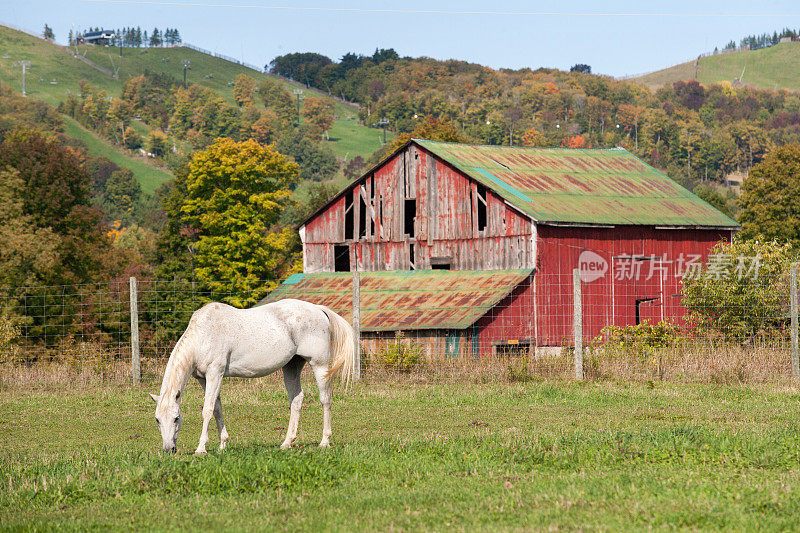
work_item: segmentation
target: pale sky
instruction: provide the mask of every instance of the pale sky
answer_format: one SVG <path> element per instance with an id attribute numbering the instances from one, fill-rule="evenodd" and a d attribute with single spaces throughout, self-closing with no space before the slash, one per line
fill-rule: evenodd
<path id="1" fill-rule="evenodd" d="M 704 2 L 677 0 L 671 3 L 562 1 L 533 2 L 498 0 L 492 2 L 407 0 L 401 2 L 350 0 L 2 0 L 0 21 L 40 32 L 46 22 L 54 29 L 57 41 L 64 43 L 70 28 L 141 26 L 143 30 L 177 27 L 185 41 L 262 66 L 281 53 L 316 51 L 337 60 L 346 52 L 370 54 L 377 48 L 394 48 L 402 56 L 427 56 L 439 59 L 460 59 L 496 68 L 551 67 L 566 69 L 576 63 L 588 63 L 594 72 L 616 76 L 646 72 L 695 58 L 699 54 L 750 34 L 800 27 L 800 3 L 781 0 L 755 2 L 739 0 Z"/>

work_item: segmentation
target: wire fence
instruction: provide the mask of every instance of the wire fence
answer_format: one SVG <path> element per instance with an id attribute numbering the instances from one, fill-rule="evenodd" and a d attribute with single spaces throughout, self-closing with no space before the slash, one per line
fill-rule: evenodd
<path id="1" fill-rule="evenodd" d="M 359 354 L 365 377 L 405 375 L 413 379 L 532 380 L 540 378 L 670 380 L 718 382 L 790 382 L 798 376 L 796 270 L 760 277 L 757 293 L 742 291 L 716 294 L 701 285 L 694 293 L 683 288 L 686 279 L 674 276 L 676 267 L 660 268 L 655 257 L 616 257 L 601 275 L 585 263 L 579 269 L 548 272 L 545 264 L 540 270 L 472 271 L 339 272 L 293 275 L 263 300 L 270 303 L 289 297 L 329 306 L 354 324 L 360 339 Z M 12 369 L 35 369 L 39 376 L 58 365 L 72 366 L 85 373 L 84 381 L 103 379 L 109 367 L 115 365 L 118 378 L 130 380 L 136 369 L 130 365 L 137 345 L 144 375 L 157 378 L 194 311 L 211 301 L 234 302 L 243 295 L 241 283 L 215 284 L 216 289 L 186 281 L 138 280 L 133 299 L 130 281 L 126 280 L 97 284 L 10 288 L 0 290 L 0 369 L 7 385 Z M 708 267 L 697 275 L 710 276 Z M 255 283 L 263 290 L 267 281 Z"/>

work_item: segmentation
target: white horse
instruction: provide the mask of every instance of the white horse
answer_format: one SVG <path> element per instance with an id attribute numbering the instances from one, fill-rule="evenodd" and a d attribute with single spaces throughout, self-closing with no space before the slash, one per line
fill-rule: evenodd
<path id="1" fill-rule="evenodd" d="M 252 378 L 264 376 L 283 368 L 284 381 L 291 403 L 290 418 L 282 449 L 290 447 L 296 439 L 303 394 L 300 379 L 301 371 L 306 362 L 310 364 L 319 388 L 319 395 L 323 410 L 323 434 L 320 447 L 329 447 L 331 434 L 331 410 L 332 394 L 329 379 L 341 369 L 343 382 L 349 383 L 354 374 L 355 358 L 353 329 L 347 321 L 327 307 L 298 300 L 285 299 L 280 301 L 244 310 L 220 303 L 209 303 L 194 313 L 186 330 L 174 347 L 166 367 L 159 396 L 149 395 L 156 403 L 155 417 L 161 432 L 164 452 L 176 452 L 177 436 L 181 426 L 180 399 L 190 376 L 194 376 L 205 391 L 202 431 L 195 454 L 205 454 L 210 418 L 215 417 L 220 439 L 219 449 L 224 450 L 228 436 L 223 419 L 220 392 L 222 378 L 226 376 Z"/>

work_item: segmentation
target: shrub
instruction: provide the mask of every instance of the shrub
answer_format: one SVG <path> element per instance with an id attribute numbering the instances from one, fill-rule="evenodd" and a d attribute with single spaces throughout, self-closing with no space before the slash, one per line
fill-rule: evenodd
<path id="1" fill-rule="evenodd" d="M 400 337 L 398 339 L 390 343 L 376 355 L 380 364 L 387 368 L 406 373 L 411 371 L 421 363 L 423 348 L 414 342 L 404 342 Z"/>
<path id="2" fill-rule="evenodd" d="M 787 333 L 786 318 L 789 294 L 788 273 L 795 254 L 790 244 L 780 244 L 776 242 L 753 241 L 737 241 L 732 244 L 721 242 L 714 247 L 704 270 L 691 279 L 684 278 L 682 287 L 683 303 L 688 310 L 689 321 L 697 332 L 721 337 L 726 340 L 745 341 L 754 337 L 775 336 L 782 337 Z M 722 275 L 712 275 L 714 267 L 717 274 L 723 265 L 727 269 Z M 711 257 L 718 257 L 717 266 L 711 265 Z M 755 268 L 744 273 L 742 265 L 748 269 Z"/>
<path id="3" fill-rule="evenodd" d="M 529 356 L 525 355 L 514 359 L 508 363 L 506 370 L 506 377 L 509 382 L 519 382 L 524 383 L 531 382 L 534 377 L 529 366 Z"/>
<path id="4" fill-rule="evenodd" d="M 4 313 L 0 313 L 0 362 L 9 362 L 15 360 L 15 356 L 17 351 L 13 343 L 21 334 L 21 329 L 10 316 Z"/>
<path id="5" fill-rule="evenodd" d="M 601 331 L 601 335 L 594 340 L 594 344 L 598 349 L 593 351 L 595 355 L 587 357 L 585 364 L 591 374 L 597 374 L 600 366 L 598 358 L 612 359 L 620 357 L 633 357 L 646 366 L 654 366 L 659 377 L 663 379 L 666 367 L 667 360 L 671 357 L 678 342 L 679 331 L 677 326 L 664 321 L 651 325 L 646 321 L 638 325 L 620 326 L 612 325 L 604 327 Z"/>

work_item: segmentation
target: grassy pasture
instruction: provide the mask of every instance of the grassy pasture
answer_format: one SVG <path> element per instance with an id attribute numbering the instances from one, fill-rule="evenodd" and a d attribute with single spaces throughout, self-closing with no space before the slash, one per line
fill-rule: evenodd
<path id="1" fill-rule="evenodd" d="M 321 412 L 313 384 L 307 380 L 299 443 L 291 452 L 278 450 L 288 418 L 288 406 L 279 376 L 253 381 L 229 381 L 223 387 L 223 403 L 232 440 L 227 451 L 198 458 L 191 456 L 199 435 L 201 399 L 199 386 L 191 382 L 184 401 L 184 422 L 176 457 L 157 453 L 160 442 L 147 393 L 158 389 L 157 382 L 140 389 L 102 385 L 88 388 L 16 388 L 0 391 L 0 523 L 3 529 L 147 529 L 327 530 L 454 529 L 508 530 L 551 529 L 798 529 L 800 497 L 800 395 L 797 388 L 596 382 L 440 383 L 387 380 L 362 382 L 345 394 L 337 389 L 334 407 L 334 447 L 324 451 L 315 447 L 321 435 Z"/>
<path id="2" fill-rule="evenodd" d="M 716 55 L 701 58 L 697 76 L 699 82 L 706 84 L 724 81 L 732 82 L 735 78 L 739 78 L 744 70 L 743 83 L 765 89 L 787 89 L 795 91 L 800 90 L 800 42 L 791 42 L 751 51 L 742 51 Z M 695 60 L 650 73 L 633 80 L 654 88 L 682 80 L 690 80 L 695 78 Z"/>
<path id="3" fill-rule="evenodd" d="M 93 132 L 86 129 L 75 120 L 66 115 L 62 115 L 64 122 L 64 132 L 67 136 L 78 139 L 84 142 L 89 152 L 97 156 L 105 157 L 120 166 L 130 169 L 138 180 L 145 194 L 152 194 L 159 186 L 174 178 L 168 170 L 160 168 L 142 158 L 136 158 L 127 156 Z"/>

